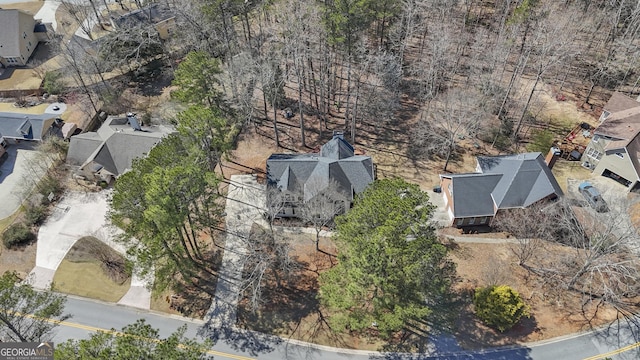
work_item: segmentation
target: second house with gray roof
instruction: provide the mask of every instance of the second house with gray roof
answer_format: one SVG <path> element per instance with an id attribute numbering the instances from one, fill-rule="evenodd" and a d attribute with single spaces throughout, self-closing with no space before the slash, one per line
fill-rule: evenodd
<path id="1" fill-rule="evenodd" d="M 451 220 L 451 225 L 457 227 L 489 225 L 494 216 L 501 210 L 516 208 L 525 208 L 540 201 L 554 199 L 564 194 L 540 152 L 511 155 L 488 157 L 477 157 L 476 173 L 452 174 L 440 174 L 442 191 L 447 211 Z"/>
<path id="2" fill-rule="evenodd" d="M 89 132 L 71 137 L 67 158 L 67 162 L 72 165 L 79 166 L 79 171 L 84 177 L 110 182 L 131 168 L 134 159 L 145 157 L 153 147 L 169 134 L 175 132 L 174 128 L 161 125 L 142 126 L 133 114 L 126 117 L 109 117 L 96 132 Z"/>

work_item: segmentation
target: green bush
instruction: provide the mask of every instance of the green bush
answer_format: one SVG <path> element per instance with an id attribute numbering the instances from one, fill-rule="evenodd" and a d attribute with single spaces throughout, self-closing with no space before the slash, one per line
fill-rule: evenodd
<path id="1" fill-rule="evenodd" d="M 6 248 L 12 248 L 29 243 L 35 239 L 35 234 L 24 224 L 20 223 L 16 223 L 8 227 L 2 235 L 3 243 Z"/>
<path id="2" fill-rule="evenodd" d="M 28 206 L 25 210 L 25 220 L 28 225 L 39 225 L 46 219 L 47 213 L 47 209 L 45 206 L 37 205 Z"/>
<path id="3" fill-rule="evenodd" d="M 57 72 L 52 72 L 50 71 L 45 73 L 43 87 L 46 92 L 50 94 L 60 94 L 65 88 L 64 84 L 61 78 L 61 74 Z"/>
<path id="4" fill-rule="evenodd" d="M 511 328 L 524 316 L 529 317 L 529 308 L 521 298 L 517 291 L 506 285 L 496 285 L 488 287 L 475 289 L 474 301 L 476 315 L 484 322 L 488 325 L 494 327 L 502 332 Z"/>

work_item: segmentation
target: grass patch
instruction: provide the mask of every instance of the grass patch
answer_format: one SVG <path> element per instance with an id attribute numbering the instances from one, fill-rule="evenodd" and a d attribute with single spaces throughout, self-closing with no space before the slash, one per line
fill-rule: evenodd
<path id="1" fill-rule="evenodd" d="M 130 270 L 123 256 L 118 253 L 110 247 L 94 237 L 87 236 L 78 240 L 70 250 L 56 272 L 54 279 L 56 290 L 63 292 L 116 303 L 130 288 Z"/>
<path id="2" fill-rule="evenodd" d="M 170 290 L 166 290 L 162 292 L 159 292 L 154 289 L 152 292 L 150 308 L 152 310 L 159 311 L 164 313 L 175 314 L 180 314 L 176 309 L 172 307 L 170 301 L 166 301 L 174 293 Z"/>
<path id="3" fill-rule="evenodd" d="M 12 214 L 8 217 L 0 220 L 0 233 L 3 233 L 20 215 L 24 209 L 22 206 Z"/>
<path id="4" fill-rule="evenodd" d="M 98 261 L 86 262 L 74 262 L 64 259 L 55 274 L 54 279 L 55 290 L 65 293 L 111 302 L 117 302 L 130 289 L 130 279 L 120 284 L 116 283 L 107 276 L 102 269 L 101 265 Z"/>
<path id="5" fill-rule="evenodd" d="M 581 166 L 581 161 L 568 161 L 559 159 L 553 167 L 552 172 L 562 190 L 566 193 L 568 188 L 567 179 L 577 179 L 581 180 L 590 178 L 592 174 L 590 171 Z"/>

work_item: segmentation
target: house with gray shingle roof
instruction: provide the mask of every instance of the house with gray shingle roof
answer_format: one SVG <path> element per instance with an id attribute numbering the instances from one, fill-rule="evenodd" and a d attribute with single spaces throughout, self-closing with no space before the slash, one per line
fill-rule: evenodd
<path id="1" fill-rule="evenodd" d="M 136 118 L 132 116 L 126 117 L 109 117 L 96 132 L 89 132 L 77 135 L 71 137 L 67 158 L 67 163 L 79 167 L 80 173 L 86 177 L 100 179 L 109 182 L 131 168 L 134 159 L 143 157 L 168 134 L 175 132 L 173 128 L 160 125 L 148 126 L 140 126 Z"/>
<path id="2" fill-rule="evenodd" d="M 41 141 L 48 136 L 60 134 L 60 130 L 58 126 L 54 126 L 57 115 L 53 114 L 40 114 L 42 115 L 20 113 L 0 112 L 0 132 L 5 139 L 16 140 L 22 140 Z"/>
<path id="3" fill-rule="evenodd" d="M 564 194 L 540 152 L 513 155 L 486 157 L 477 157 L 476 173 L 452 174 L 440 174 L 441 186 L 447 211 L 454 227 L 488 225 L 499 210 L 518 208 L 525 208 L 540 201 L 554 199 Z"/>
<path id="4" fill-rule="evenodd" d="M 278 216 L 283 217 L 297 217 L 299 213 L 299 207 L 327 189 L 334 187 L 333 191 L 338 191 L 344 202 L 338 206 L 345 211 L 350 208 L 356 194 L 363 192 L 368 185 L 375 180 L 375 168 L 371 157 L 364 155 L 357 155 L 352 146 L 344 138 L 342 133 L 335 133 L 332 139 L 322 146 L 319 153 L 291 154 L 272 154 L 267 161 L 267 184 L 269 189 L 276 189 L 284 194 L 285 203 Z"/>

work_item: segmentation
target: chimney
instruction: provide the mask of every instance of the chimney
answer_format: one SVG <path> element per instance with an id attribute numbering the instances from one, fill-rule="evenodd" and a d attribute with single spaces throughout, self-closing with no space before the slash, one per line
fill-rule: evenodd
<path id="1" fill-rule="evenodd" d="M 558 147 L 554 146 L 550 148 L 550 150 L 545 159 L 545 161 L 550 170 L 551 169 L 552 169 L 555 163 L 559 157 L 561 153 L 561 151 Z"/>

